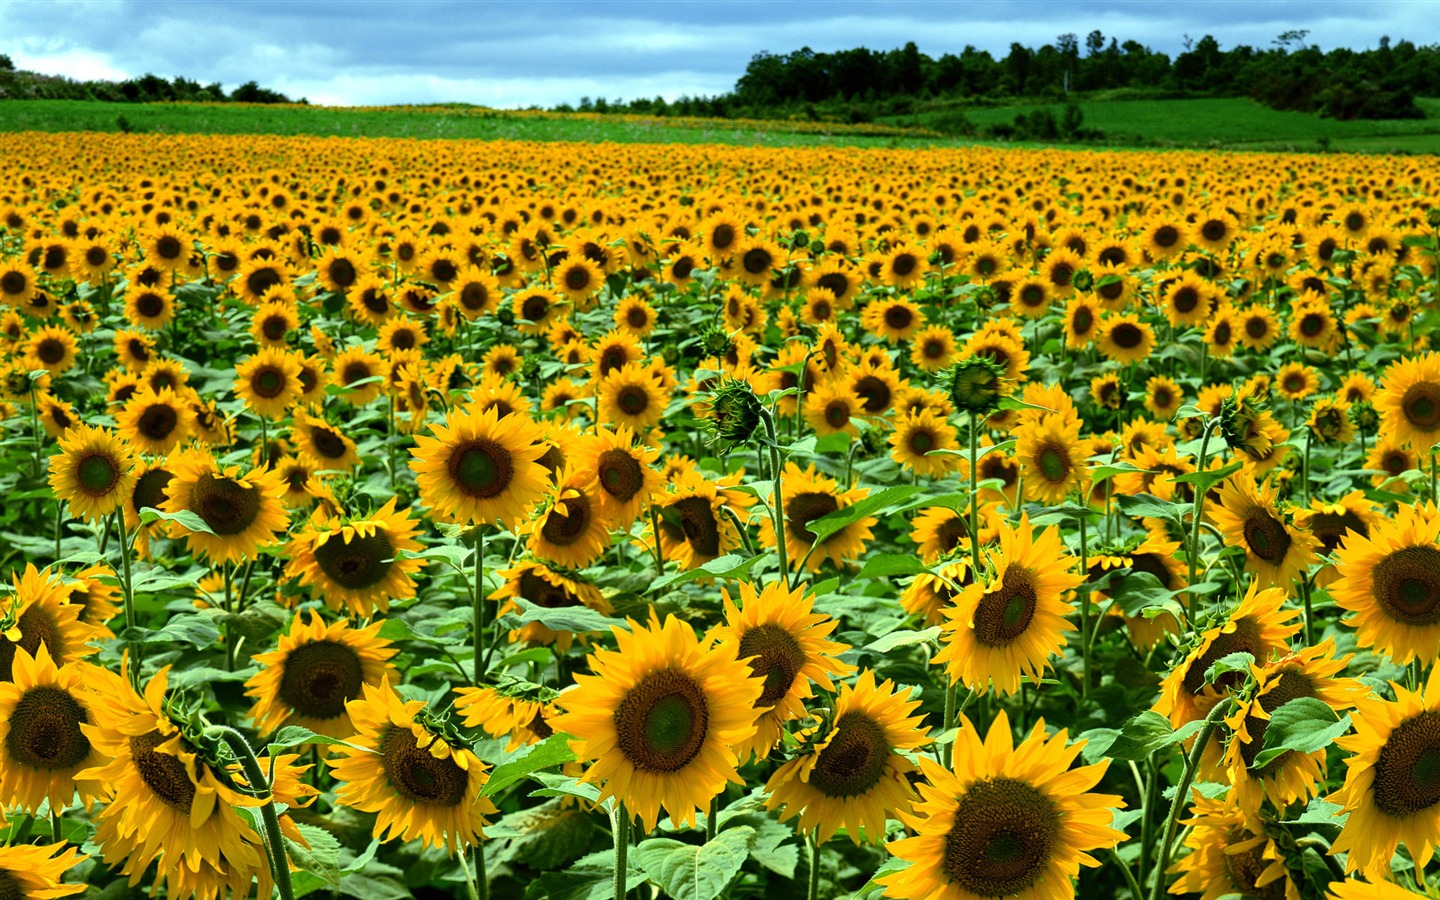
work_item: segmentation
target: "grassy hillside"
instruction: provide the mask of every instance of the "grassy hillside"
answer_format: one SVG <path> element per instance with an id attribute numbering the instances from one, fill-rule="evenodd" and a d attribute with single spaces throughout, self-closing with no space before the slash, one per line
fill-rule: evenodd
<path id="1" fill-rule="evenodd" d="M 1080 102 L 1085 127 L 1103 130 L 1105 143 L 1116 145 L 1169 145 L 1191 147 L 1215 146 L 1241 149 L 1316 150 L 1328 143 L 1329 149 L 1351 151 L 1379 151 L 1440 152 L 1440 99 L 1417 100 L 1429 119 L 1336 121 L 1304 113 L 1277 111 L 1245 98 L 1165 100 L 1092 100 Z M 1018 114 L 1047 106 L 1034 104 L 962 109 L 965 118 L 976 126 L 1012 123 Z M 956 111 L 952 108 L 936 108 L 910 116 L 886 118 L 890 124 L 934 127 Z M 1059 114 L 1059 103 L 1049 106 Z"/>
<path id="2" fill-rule="evenodd" d="M 363 107 L 176 103 L 140 104 L 63 100 L 0 101 L 0 131 L 133 131 L 174 133 L 249 134 L 302 134 L 326 136 L 642 142 L 896 146 L 936 144 L 938 138 L 915 128 L 894 125 L 843 125 L 802 121 L 768 121 L 506 111 L 467 106 Z"/>

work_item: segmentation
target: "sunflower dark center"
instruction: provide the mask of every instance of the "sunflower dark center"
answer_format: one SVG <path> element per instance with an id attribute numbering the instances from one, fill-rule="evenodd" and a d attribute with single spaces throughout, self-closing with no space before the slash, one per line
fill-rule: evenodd
<path id="1" fill-rule="evenodd" d="M 832 428 L 843 428 L 850 422 L 850 405 L 842 400 L 837 400 L 828 404 L 824 412 L 825 421 Z"/>
<path id="2" fill-rule="evenodd" d="M 1183 314 L 1194 311 L 1199 304 L 1200 295 L 1193 287 L 1185 286 L 1176 291 L 1172 300 L 1172 306 L 1178 312 Z"/>
<path id="3" fill-rule="evenodd" d="M 1153 235 L 1153 241 L 1159 247 L 1168 249 L 1176 244 L 1180 238 L 1179 231 L 1174 226 L 1164 225 L 1157 229 Z"/>
<path id="4" fill-rule="evenodd" d="M 301 715 L 319 719 L 335 718 L 345 713 L 345 703 L 360 696 L 363 680 L 363 665 L 354 649 L 339 642 L 321 640 L 303 644 L 292 649 L 286 656 L 278 692 L 281 701 Z"/>
<path id="5" fill-rule="evenodd" d="M 862 795 L 873 789 L 884 777 L 891 752 L 884 729 L 867 714 L 859 711 L 850 711 L 839 717 L 834 727 L 834 732 L 825 748 L 821 750 L 810 775 L 809 785 L 830 798 L 842 798 Z"/>
<path id="6" fill-rule="evenodd" d="M 647 312 L 642 308 L 638 306 L 631 306 L 626 311 L 625 316 L 626 322 L 630 327 L 638 329 L 643 328 L 647 325 L 649 320 Z"/>
<path id="7" fill-rule="evenodd" d="M 1396 818 L 1404 818 L 1429 808 L 1440 801 L 1440 712 L 1427 710 L 1399 724 L 1393 729 L 1380 750 L 1374 768 L 1374 780 L 1371 788 L 1375 805 L 1381 812 Z"/>
<path id="8" fill-rule="evenodd" d="M 257 269 L 249 274 L 246 280 L 246 288 L 253 296 L 260 296 L 270 289 L 282 283 L 282 278 L 279 272 L 272 267 L 266 266 Z"/>
<path id="9" fill-rule="evenodd" d="M 680 280 L 688 279 L 696 266 L 695 260 L 688 256 L 683 256 L 672 262 L 672 271 L 675 279 Z"/>
<path id="10" fill-rule="evenodd" d="M 284 393 L 288 379 L 282 369 L 272 366 L 263 366 L 253 373 L 251 379 L 251 387 L 257 395 L 265 399 L 274 399 Z"/>
<path id="11" fill-rule="evenodd" d="M 1126 350 L 1138 348 L 1144 340 L 1144 334 L 1141 328 L 1133 322 L 1122 322 L 1114 327 L 1111 331 L 1111 340 L 1119 347 Z"/>
<path id="12" fill-rule="evenodd" d="M 919 258 L 910 252 L 897 254 L 891 262 L 891 269 L 894 274 L 899 277 L 907 277 L 914 273 L 919 267 Z"/>
<path id="13" fill-rule="evenodd" d="M 138 477 L 132 496 L 132 504 L 136 512 L 145 508 L 159 508 L 166 497 L 166 488 L 174 475 L 165 469 L 158 468 L 147 471 Z"/>
<path id="14" fill-rule="evenodd" d="M 484 438 L 475 438 L 459 445 L 452 451 L 448 463 L 449 472 L 455 485 L 461 492 L 473 497 L 485 499 L 497 496 L 507 489 L 513 480 L 514 472 L 513 460 L 509 451 L 495 441 Z"/>
<path id="15" fill-rule="evenodd" d="M 1311 533 L 1321 542 L 1323 554 L 1329 554 L 1336 550 L 1348 533 L 1353 532 L 1363 537 L 1368 537 L 1369 531 L 1364 521 L 1353 511 L 1347 509 L 1340 514 L 1328 513 L 1320 513 L 1313 516 L 1309 524 Z"/>
<path id="16" fill-rule="evenodd" d="M 1125 287 L 1123 281 L 1113 281 L 1099 286 L 1095 291 L 1103 298 L 1108 301 L 1113 301 L 1118 299 L 1123 295 Z"/>
<path id="17" fill-rule="evenodd" d="M 592 520 L 589 500 L 583 496 L 569 497 L 560 500 L 547 516 L 540 532 L 545 540 L 557 546 L 569 546 L 579 541 L 586 532 Z"/>
<path id="18" fill-rule="evenodd" d="M 974 619 L 974 631 L 976 639 L 985 646 L 995 648 L 1006 646 L 1025 632 L 1033 619 L 1038 601 L 1030 569 L 1011 563 L 1006 569 L 999 588 L 984 595 L 977 606 Z"/>
<path id="19" fill-rule="evenodd" d="M 532 321 L 540 321 L 545 315 L 549 308 L 549 302 L 544 296 L 532 295 L 523 300 L 521 306 L 521 318 Z"/>
<path id="20" fill-rule="evenodd" d="M 1062 287 L 1070 286 L 1074 276 L 1074 269 L 1070 264 L 1063 262 L 1059 262 L 1052 267 L 1050 273 L 1050 279 L 1053 284 Z"/>
<path id="21" fill-rule="evenodd" d="M 1174 576 L 1157 554 L 1149 553 L 1132 553 L 1130 557 L 1131 565 L 1131 571 L 1148 573 L 1154 576 L 1166 590 L 1174 590 Z"/>
<path id="22" fill-rule="evenodd" d="M 645 412 L 649 405 L 650 399 L 647 392 L 643 387 L 636 385 L 627 385 L 618 392 L 616 398 L 616 404 L 623 413 L 632 416 L 638 416 Z"/>
<path id="23" fill-rule="evenodd" d="M 1189 665 L 1182 682 L 1184 688 L 1190 695 L 1198 695 L 1205 685 L 1205 673 L 1216 661 L 1229 654 L 1243 652 L 1249 653 L 1262 663 L 1266 662 L 1258 627 L 1254 621 L 1248 618 L 1242 618 L 1234 623 L 1234 630 L 1222 632 L 1213 639 L 1208 647 Z M 1220 677 L 1215 683 L 1222 691 L 1237 686 L 1245 679 L 1241 672 L 1228 672 Z"/>
<path id="24" fill-rule="evenodd" d="M 565 272 L 564 281 L 566 288 L 572 291 L 579 291 L 587 289 L 591 284 L 591 276 L 589 270 L 581 266 L 577 265 L 571 267 Z"/>
<path id="25" fill-rule="evenodd" d="M 873 414 L 881 413 L 890 406 L 892 399 L 892 392 L 888 384 L 882 379 L 873 375 L 865 375 L 858 379 L 853 386 L 854 393 L 863 399 L 862 406 L 866 412 Z"/>
<path id="26" fill-rule="evenodd" d="M 159 800 L 176 811 L 186 814 L 190 812 L 196 791 L 196 785 L 182 760 L 175 755 L 155 750 L 169 739 L 158 731 L 152 731 L 142 735 L 129 737 L 129 749 L 134 765 L 143 782 Z"/>
<path id="27" fill-rule="evenodd" d="M 29 282 L 24 274 L 13 270 L 9 270 L 0 275 L 0 293 L 14 296 L 23 293 L 27 289 Z"/>
<path id="28" fill-rule="evenodd" d="M 577 599 L 563 587 L 555 585 L 528 569 L 520 576 L 518 590 L 520 597 L 544 608 L 558 608 L 576 605 Z"/>
<path id="29" fill-rule="evenodd" d="M 769 251 L 763 248 L 752 248 L 742 255 L 742 266 L 746 272 L 752 275 L 757 275 L 767 272 L 773 265 L 773 256 Z"/>
<path id="30" fill-rule="evenodd" d="M 1391 553 L 1378 562 L 1374 567 L 1372 593 L 1377 603 L 1391 619 L 1408 626 L 1423 627 L 1440 622 L 1440 548 L 1425 545 L 1406 547 Z"/>
<path id="31" fill-rule="evenodd" d="M 327 460 L 335 460 L 343 458 L 347 452 L 346 444 L 341 436 L 329 428 L 315 427 L 310 430 L 311 444 L 320 456 Z"/>
<path id="32" fill-rule="evenodd" d="M 443 759 L 435 757 L 428 747 L 421 747 L 411 729 L 390 724 L 380 741 L 381 765 L 392 787 L 408 801 L 451 807 L 459 805 L 465 797 L 469 782 L 468 773 L 448 757 Z"/>
<path id="33" fill-rule="evenodd" d="M 191 507 L 217 535 L 228 536 L 240 534 L 250 527 L 259 515 L 262 498 L 260 488 L 252 486 L 247 488 L 234 479 L 205 473 L 198 478 L 191 492 Z"/>
<path id="34" fill-rule="evenodd" d="M 798 493 L 785 504 L 787 527 L 793 535 L 807 544 L 813 544 L 816 538 L 815 534 L 809 530 L 808 526 L 811 522 L 840 509 L 838 500 L 833 494 L 820 492 Z"/>
<path id="35" fill-rule="evenodd" d="M 622 367 L 630 360 L 624 347 L 616 346 L 607 348 L 603 351 L 600 357 L 600 373 L 604 375 Z"/>
<path id="36" fill-rule="evenodd" d="M 1228 233 L 1228 228 L 1225 222 L 1215 219 L 1211 219 L 1206 221 L 1202 226 L 1202 234 L 1207 241 L 1218 241 L 1224 239 Z"/>
<path id="37" fill-rule="evenodd" d="M 620 448 L 611 448 L 601 453 L 597 462 L 597 472 L 600 485 L 607 494 L 618 502 L 625 503 L 631 500 L 641 489 L 644 481 L 643 470 L 639 461 L 631 454 Z"/>
<path id="38" fill-rule="evenodd" d="M 388 311 L 390 307 L 389 299 L 378 290 L 371 288 L 361 292 L 360 300 L 365 309 L 376 314 L 382 314 Z"/>
<path id="39" fill-rule="evenodd" d="M 349 590 L 364 590 L 380 584 L 391 569 L 395 553 L 393 544 L 384 529 L 376 528 L 371 534 L 363 536 L 357 533 L 346 543 L 338 533 L 313 550 L 316 562 L 331 581 Z"/>
<path id="40" fill-rule="evenodd" d="M 1069 454 L 1064 447 L 1056 444 L 1051 444 L 1042 447 L 1036 457 L 1038 467 L 1043 477 L 1052 484 L 1058 484 L 1067 480 L 1071 473 L 1071 468 Z"/>
<path id="41" fill-rule="evenodd" d="M 1402 411 L 1407 421 L 1413 426 L 1426 431 L 1434 430 L 1440 427 L 1440 383 L 1423 382 L 1410 386 L 1403 395 L 1401 403 Z"/>
<path id="42" fill-rule="evenodd" d="M 685 497 L 670 504 L 669 509 L 673 510 L 679 519 L 679 535 L 675 534 L 673 528 L 670 533 L 676 539 L 683 538 L 699 556 L 714 557 L 719 555 L 721 542 L 720 538 L 719 523 L 709 501 L 703 497 Z"/>
<path id="43" fill-rule="evenodd" d="M 472 281 L 465 284 L 458 293 L 461 305 L 468 310 L 477 311 L 488 308 L 490 298 L 490 294 L 488 289 L 484 284 Z"/>
<path id="44" fill-rule="evenodd" d="M 925 429 L 917 429 L 910 433 L 908 441 L 910 451 L 917 456 L 923 456 L 937 447 L 936 435 L 932 431 Z"/>
<path id="45" fill-rule="evenodd" d="M 1316 693 L 1311 679 L 1299 671 L 1285 670 L 1259 699 L 1260 708 L 1269 715 L 1291 700 L 1302 698 L 1314 698 Z M 1252 766 L 1256 758 L 1264 747 L 1264 736 L 1269 723 L 1268 719 L 1252 714 L 1246 717 L 1244 727 L 1249 737 L 1249 742 L 1241 746 L 1240 751 L 1247 767 Z M 1283 762 L 1286 754 L 1275 759 L 1260 772 L 1261 776 L 1268 775 L 1277 770 Z"/>
<path id="46" fill-rule="evenodd" d="M 1257 882 L 1273 863 L 1263 857 L 1264 843 L 1237 853 L 1232 853 L 1228 847 L 1222 856 L 1226 872 L 1236 893 L 1242 897 L 1257 900 L 1285 900 L 1287 877 L 1281 877 L 1261 886 Z M 1253 837 L 1247 833 L 1237 831 L 1230 838 L 1237 843 Z"/>
<path id="47" fill-rule="evenodd" d="M 894 305 L 885 310 L 884 319 L 890 329 L 900 331 L 908 328 L 914 323 L 914 315 L 906 306 Z"/>
<path id="48" fill-rule="evenodd" d="M 391 346 L 395 349 L 400 350 L 408 350 L 414 348 L 417 342 L 417 338 L 415 332 L 407 328 L 401 328 L 395 330 L 390 337 Z"/>
<path id="49" fill-rule="evenodd" d="M 178 259 L 182 254 L 184 249 L 182 243 L 176 238 L 169 235 L 164 235 L 158 240 L 155 247 L 158 256 L 164 259 L 171 260 Z"/>
<path id="50" fill-rule="evenodd" d="M 748 659 L 753 676 L 764 680 L 763 692 L 754 705 L 758 707 L 770 707 L 786 695 L 805 664 L 805 654 L 793 635 L 781 625 L 770 623 L 750 628 L 741 637 L 738 655 L 740 659 Z"/>
<path id="51" fill-rule="evenodd" d="M 1071 319 L 1072 328 L 1077 336 L 1082 336 L 1088 334 L 1091 330 L 1095 321 L 1093 311 L 1088 307 L 1082 306 L 1077 308 Z"/>
<path id="52" fill-rule="evenodd" d="M 711 237 L 712 246 L 717 250 L 724 250 L 730 247 L 734 243 L 736 235 L 734 227 L 727 223 L 721 223 L 716 226 L 712 232 Z"/>
<path id="53" fill-rule="evenodd" d="M 454 280 L 459 274 L 458 268 L 451 259 L 437 259 L 430 267 L 430 274 L 433 280 L 442 283 L 447 283 Z"/>
<path id="54" fill-rule="evenodd" d="M 637 770 L 656 772 L 675 772 L 681 770 L 700 753 L 708 733 L 709 704 L 700 685 L 686 673 L 672 668 L 649 673 L 629 690 L 614 712 L 618 746 Z"/>
<path id="55" fill-rule="evenodd" d="M 1264 510 L 1258 508 L 1251 511 L 1243 524 L 1243 533 L 1246 544 L 1251 553 L 1272 566 L 1278 566 L 1285 558 L 1292 544 L 1292 538 L 1282 522 Z"/>
<path id="56" fill-rule="evenodd" d="M 953 825 L 946 836 L 943 868 L 950 881 L 964 890 L 981 897 L 1004 897 L 1024 892 L 1046 872 L 1060 828 L 1059 815 L 1052 800 L 1027 782 L 1008 778 L 991 778 L 975 782 L 968 787 L 955 812 Z"/>
<path id="57" fill-rule="evenodd" d="M 1048 298 L 1045 289 L 1038 285 L 1030 284 L 1022 287 L 1018 294 L 1020 302 L 1026 307 L 1037 308 L 1045 304 Z"/>
<path id="58" fill-rule="evenodd" d="M 165 403 L 149 405 L 143 410 L 136 422 L 137 430 L 150 440 L 158 442 L 168 439 L 179 425 L 179 416 L 175 408 Z"/>
<path id="59" fill-rule="evenodd" d="M 75 469 L 77 481 L 86 493 L 98 497 L 102 497 L 110 493 L 123 474 L 116 460 L 106 452 L 94 452 L 81 459 Z"/>
<path id="60" fill-rule="evenodd" d="M 836 272 L 830 272 L 821 276 L 816 282 L 817 287 L 831 291 L 837 298 L 844 297 L 850 286 L 848 278 L 842 273 Z"/>
<path id="61" fill-rule="evenodd" d="M 1308 313 L 1301 318 L 1299 329 L 1302 334 L 1308 337 L 1315 337 L 1321 334 L 1325 330 L 1326 318 L 1316 313 Z"/>
<path id="62" fill-rule="evenodd" d="M 81 731 L 80 724 L 88 722 L 86 712 L 68 691 L 53 687 L 43 686 L 31 688 L 22 695 L 11 713 L 4 743 L 9 759 L 24 767 L 50 770 L 71 768 L 80 764 L 90 752 L 90 744 Z"/>

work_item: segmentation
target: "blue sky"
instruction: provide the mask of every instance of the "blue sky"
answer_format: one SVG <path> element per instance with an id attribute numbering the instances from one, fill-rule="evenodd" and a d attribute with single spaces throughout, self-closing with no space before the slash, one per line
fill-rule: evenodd
<path id="1" fill-rule="evenodd" d="M 459 0 L 285 0 L 0 0 L 0 49 L 22 67 L 80 78 L 120 78 L 152 72 L 233 86 L 251 80 L 313 102 L 352 104 L 457 101 L 508 107 L 576 102 L 581 96 L 617 98 L 711 94 L 728 91 L 754 52 L 865 46 L 882 51 L 913 40 L 932 57 L 972 44 L 1003 56 L 1012 40 L 1036 47 L 1068 31 L 1083 37 L 1092 29 L 1175 54 L 1185 38 L 1212 34 L 1226 47 L 1239 43 L 1265 46 L 1283 30 L 1304 28 L 1321 48 L 1375 46 L 1382 34 L 1423 44 L 1440 42 L 1440 2 L 1429 0 L 1222 0 L 1103 2 L 1099 0 L 952 0 L 940 2 L 702 0 L 698 1 L 466 2 Z"/>

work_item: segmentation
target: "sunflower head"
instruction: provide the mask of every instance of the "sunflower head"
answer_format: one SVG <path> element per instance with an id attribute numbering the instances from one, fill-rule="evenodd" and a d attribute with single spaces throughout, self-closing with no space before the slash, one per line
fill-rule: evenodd
<path id="1" fill-rule="evenodd" d="M 1005 378 L 1006 370 L 1004 366 L 988 355 L 977 355 L 957 363 L 949 368 L 942 376 L 942 383 L 957 409 L 979 415 L 988 415 L 998 409 L 999 402 L 1010 392 Z"/>
<path id="2" fill-rule="evenodd" d="M 751 440 L 760 424 L 762 413 L 760 401 L 748 382 L 727 377 L 713 392 L 710 407 L 710 421 L 719 440 L 731 445 L 739 445 Z"/>

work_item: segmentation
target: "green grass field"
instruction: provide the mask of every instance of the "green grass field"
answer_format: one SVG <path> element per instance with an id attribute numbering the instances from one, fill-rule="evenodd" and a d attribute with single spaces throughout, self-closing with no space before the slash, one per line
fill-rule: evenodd
<path id="1" fill-rule="evenodd" d="M 119 131 L 122 116 L 134 131 L 166 133 L 256 134 L 541 141 L 722 143 L 731 144 L 869 146 L 927 146 L 938 140 L 892 125 L 859 127 L 801 122 L 663 118 L 511 112 L 464 106 L 364 108 L 203 104 L 134 104 L 61 100 L 0 100 L 0 131 Z"/>
<path id="2" fill-rule="evenodd" d="M 515 113 L 466 106 L 366 108 L 168 104 L 120 104 L 100 101 L 0 101 L 0 131 L 121 131 L 121 118 L 135 131 L 164 133 L 264 134 L 500 140 L 716 143 L 756 145 L 919 146 L 970 144 L 975 140 L 941 137 L 913 129 L 932 129 L 948 110 L 934 110 L 859 127 L 802 122 Z M 1418 100 L 1430 118 L 1417 120 L 1336 121 L 1296 112 L 1279 112 L 1243 98 L 1167 100 L 1097 100 L 1081 102 L 1085 127 L 1104 131 L 1103 145 L 1114 147 L 1188 147 L 1267 150 L 1440 153 L 1440 99 Z M 965 116 L 977 126 L 1011 123 L 1017 114 L 1045 105 L 965 108 Z"/>
<path id="3" fill-rule="evenodd" d="M 1431 153 L 1440 152 L 1440 99 L 1423 99 L 1416 101 L 1430 118 L 1413 120 L 1365 120 L 1337 121 L 1303 113 L 1277 111 L 1242 97 L 1168 100 L 1101 100 L 1080 102 L 1085 127 L 1103 130 L 1105 143 L 1112 145 L 1147 145 L 1265 150 L 1317 150 L 1328 140 L 1329 149 L 1340 151 L 1401 151 Z M 1045 107 L 1047 103 L 963 109 L 966 118 L 978 127 L 1013 122 L 1017 114 Z M 887 119 L 891 124 L 930 127 L 945 114 L 942 109 L 906 117 Z M 1048 104 L 1058 117 L 1060 104 Z"/>

